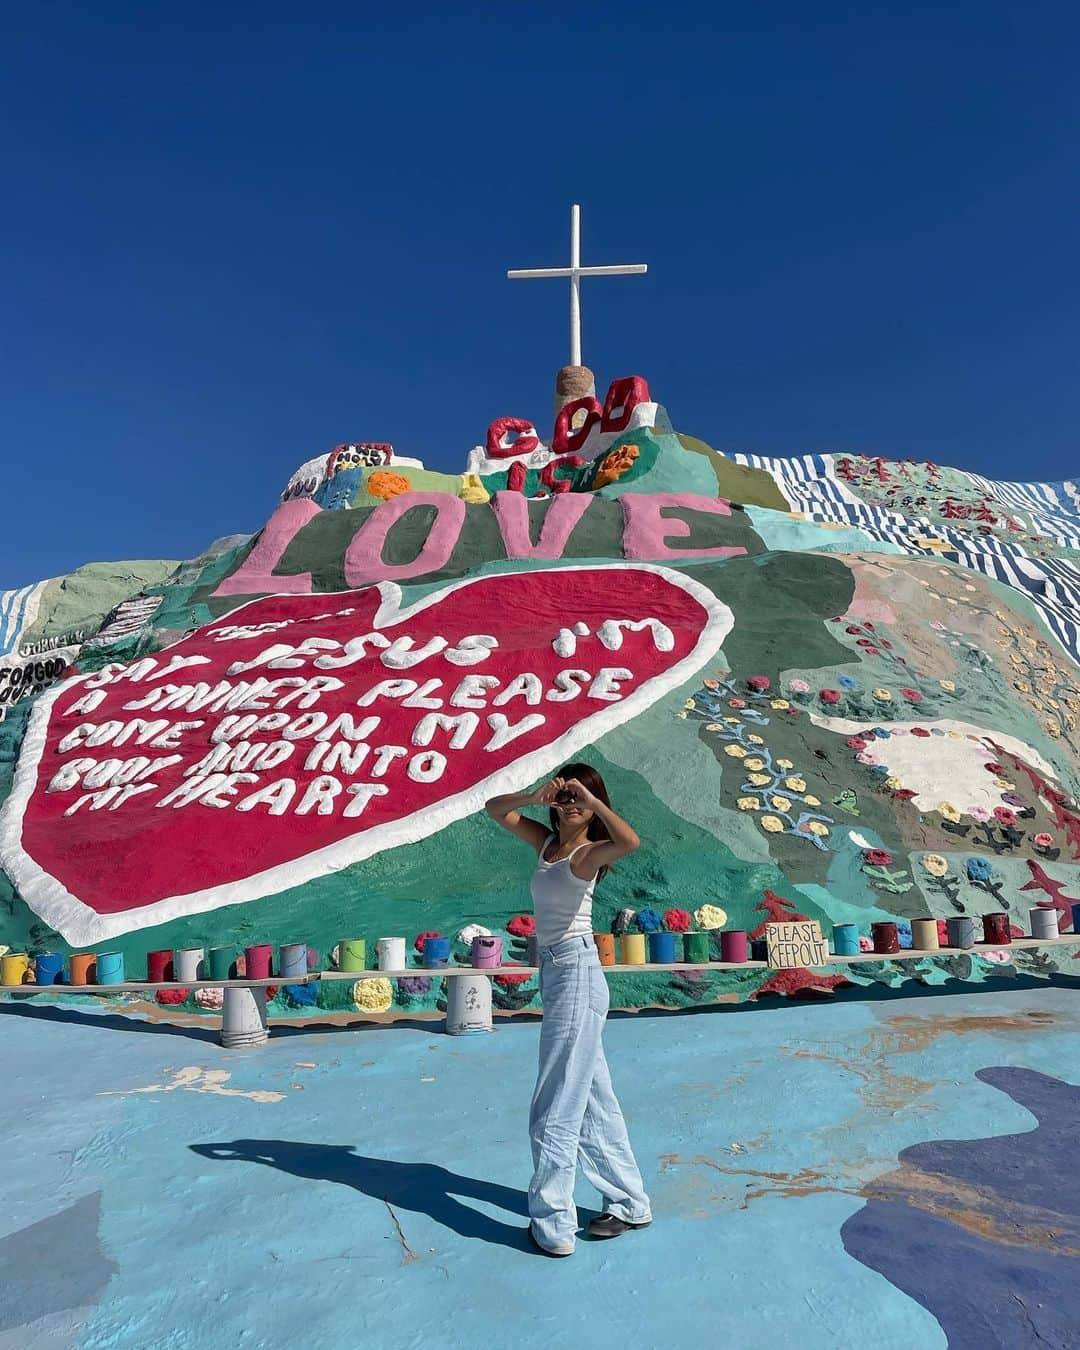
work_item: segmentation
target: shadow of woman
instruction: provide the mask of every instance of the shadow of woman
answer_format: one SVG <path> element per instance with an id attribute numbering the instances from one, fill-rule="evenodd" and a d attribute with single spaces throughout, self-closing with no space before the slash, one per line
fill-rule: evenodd
<path id="1" fill-rule="evenodd" d="M 269 1139 L 239 1139 L 229 1142 L 190 1145 L 191 1151 L 214 1161 L 236 1161 L 269 1166 L 299 1177 L 346 1185 L 393 1208 L 425 1213 L 461 1236 L 521 1250 L 529 1250 L 525 1228 L 503 1222 L 459 1202 L 458 1196 L 494 1205 L 527 1219 L 527 1192 L 484 1180 L 462 1176 L 429 1163 L 407 1163 L 357 1154 L 352 1146 Z"/>

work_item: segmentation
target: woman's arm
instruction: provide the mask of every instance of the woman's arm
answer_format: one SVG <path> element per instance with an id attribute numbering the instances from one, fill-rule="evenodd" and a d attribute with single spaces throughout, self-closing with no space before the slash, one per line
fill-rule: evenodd
<path id="1" fill-rule="evenodd" d="M 573 792 L 582 805 L 593 812 L 604 824 L 610 836 L 610 840 L 593 842 L 576 856 L 570 868 L 582 881 L 595 876 L 600 869 L 635 851 L 640 845 L 640 840 L 635 830 L 607 805 L 592 794 L 576 779 L 566 780 L 565 787 Z"/>
<path id="2" fill-rule="evenodd" d="M 489 799 L 485 806 L 487 813 L 500 825 L 530 845 L 538 854 L 551 831 L 539 822 L 521 814 L 518 807 L 533 805 L 545 805 L 553 801 L 558 788 L 555 779 L 534 791 L 505 794 Z"/>

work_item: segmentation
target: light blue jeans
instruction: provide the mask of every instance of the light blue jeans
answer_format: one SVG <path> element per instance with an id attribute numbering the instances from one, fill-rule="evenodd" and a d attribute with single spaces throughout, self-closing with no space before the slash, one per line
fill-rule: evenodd
<path id="1" fill-rule="evenodd" d="M 540 952 L 540 984 L 543 1006 L 538 1077 L 529 1112 L 534 1175 L 528 1192 L 530 1220 L 538 1242 L 547 1247 L 573 1246 L 578 1225 L 574 1194 L 577 1164 L 603 1197 L 603 1210 L 635 1224 L 651 1219 L 650 1204 L 631 1148 L 623 1115 L 614 1093 L 602 1045 L 602 1033 L 609 1005 L 608 987 L 592 937 L 569 938 Z"/>

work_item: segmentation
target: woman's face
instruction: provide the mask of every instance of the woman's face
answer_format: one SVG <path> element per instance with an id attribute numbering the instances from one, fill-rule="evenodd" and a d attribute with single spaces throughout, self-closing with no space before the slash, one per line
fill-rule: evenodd
<path id="1" fill-rule="evenodd" d="M 564 803 L 556 802 L 553 805 L 561 824 L 571 829 L 576 829 L 582 826 L 587 826 L 594 813 L 577 802 L 572 801 Z"/>

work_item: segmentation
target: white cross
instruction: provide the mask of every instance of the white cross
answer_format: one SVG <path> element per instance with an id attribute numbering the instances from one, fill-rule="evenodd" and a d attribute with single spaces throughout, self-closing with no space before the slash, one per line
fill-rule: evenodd
<path id="1" fill-rule="evenodd" d="M 581 366 L 580 278 L 584 276 L 610 276 L 647 273 L 647 264 L 617 265 L 586 267 L 580 266 L 580 205 L 574 204 L 571 209 L 571 264 L 569 268 L 509 270 L 506 275 L 511 279 L 552 278 L 569 277 L 571 282 L 570 297 L 570 365 Z"/>

